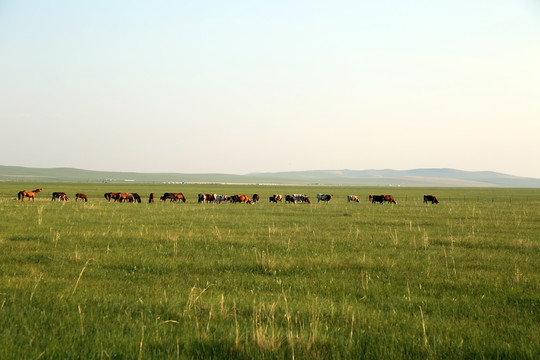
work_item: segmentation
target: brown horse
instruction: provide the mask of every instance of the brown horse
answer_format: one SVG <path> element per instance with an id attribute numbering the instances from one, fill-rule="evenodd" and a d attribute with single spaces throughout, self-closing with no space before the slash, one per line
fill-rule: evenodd
<path id="1" fill-rule="evenodd" d="M 26 197 L 30 198 L 34 203 L 36 194 L 42 191 L 41 187 L 40 189 L 36 189 L 32 191 L 23 190 L 18 193 L 18 199 L 24 202 L 24 198 Z"/>
<path id="2" fill-rule="evenodd" d="M 82 193 L 77 193 L 76 196 L 76 202 L 79 199 L 84 200 L 86 203 L 88 200 L 88 199 L 86 195 Z"/>
<path id="3" fill-rule="evenodd" d="M 111 199 L 113 200 L 117 200 L 118 198 L 118 194 L 120 193 L 116 193 L 110 192 L 109 193 L 105 193 L 104 196 L 110 203 Z"/>
<path id="4" fill-rule="evenodd" d="M 116 199 L 116 201 L 121 202 L 125 201 L 132 202 L 134 201 L 134 199 L 132 195 L 127 193 L 118 193 L 118 195 Z"/>
<path id="5" fill-rule="evenodd" d="M 186 200 L 185 196 L 181 193 L 164 193 L 164 194 L 160 199 L 162 202 L 168 200 L 168 198 L 171 202 L 174 201 L 181 201 L 185 203 L 186 201 Z"/>

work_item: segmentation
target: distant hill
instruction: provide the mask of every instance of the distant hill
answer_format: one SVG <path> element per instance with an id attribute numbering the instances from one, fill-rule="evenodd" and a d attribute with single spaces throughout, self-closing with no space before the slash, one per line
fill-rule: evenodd
<path id="1" fill-rule="evenodd" d="M 465 171 L 445 168 L 433 169 L 393 170 L 389 169 L 381 170 L 322 170 L 260 173 L 252 173 L 244 175 L 222 174 L 212 174 L 152 173 L 95 171 L 71 168 L 32 168 L 0 165 L 0 181 L 85 182 L 121 182 L 130 181 L 150 183 L 176 182 L 197 183 L 238 183 L 271 184 L 337 185 L 376 186 L 425 186 L 448 187 L 507 187 L 540 188 L 540 179 L 519 177 L 495 172 L 483 171 Z"/>

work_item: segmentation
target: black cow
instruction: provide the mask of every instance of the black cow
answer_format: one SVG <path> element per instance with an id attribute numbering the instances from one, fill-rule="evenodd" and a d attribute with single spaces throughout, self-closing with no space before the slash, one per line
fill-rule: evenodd
<path id="1" fill-rule="evenodd" d="M 433 204 L 439 204 L 439 202 L 436 196 L 430 195 L 424 195 L 424 201 L 422 202 L 426 203 L 431 202 Z"/>
<path id="2" fill-rule="evenodd" d="M 385 199 L 385 196 L 383 195 L 369 195 L 369 199 L 371 203 L 378 203 L 383 204 Z"/>

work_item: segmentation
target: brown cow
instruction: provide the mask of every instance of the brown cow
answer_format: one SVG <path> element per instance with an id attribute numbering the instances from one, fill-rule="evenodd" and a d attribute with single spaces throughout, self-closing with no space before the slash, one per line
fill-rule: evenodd
<path id="1" fill-rule="evenodd" d="M 393 196 L 391 195 L 384 195 L 384 200 L 385 202 L 389 202 L 395 204 L 397 204 Z"/>
<path id="2" fill-rule="evenodd" d="M 260 199 L 260 198 L 258 194 L 253 194 L 252 199 L 252 201 L 255 205 Z"/>
<path id="3" fill-rule="evenodd" d="M 150 193 L 149 198 L 149 203 L 153 203 L 154 201 L 154 197 L 155 197 L 154 193 Z"/>
<path id="4" fill-rule="evenodd" d="M 206 194 L 200 193 L 198 196 L 198 203 L 209 202 L 216 202 L 216 194 Z"/>
<path id="5" fill-rule="evenodd" d="M 231 197 L 231 201 L 234 203 L 238 202 L 243 203 L 252 204 L 252 202 L 250 198 L 246 195 L 241 194 L 239 195 L 234 195 Z"/>

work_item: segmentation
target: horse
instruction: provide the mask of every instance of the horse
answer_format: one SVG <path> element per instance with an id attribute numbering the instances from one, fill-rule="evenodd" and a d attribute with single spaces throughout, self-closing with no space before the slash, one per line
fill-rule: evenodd
<path id="1" fill-rule="evenodd" d="M 78 199 L 84 200 L 86 203 L 88 200 L 88 199 L 86 195 L 82 193 L 77 193 L 76 196 L 76 200 L 75 198 L 76 202 Z"/>
<path id="2" fill-rule="evenodd" d="M 116 193 L 110 192 L 109 193 L 105 193 L 104 196 L 110 203 L 111 199 L 113 200 L 117 200 L 118 198 L 118 194 L 120 193 Z"/>
<path id="3" fill-rule="evenodd" d="M 142 202 L 140 197 L 138 193 L 132 193 L 129 195 L 131 195 L 133 200 L 132 201 L 139 203 L 141 203 Z"/>
<path id="4" fill-rule="evenodd" d="M 134 201 L 134 198 L 132 194 L 124 193 L 118 193 L 118 195 L 116 199 L 116 201 L 121 203 L 121 202 L 125 201 L 132 202 Z"/>
<path id="5" fill-rule="evenodd" d="M 162 202 L 167 200 L 168 198 L 171 202 L 174 201 L 183 201 L 185 204 L 186 200 L 186 199 L 182 193 L 164 193 L 164 194 L 160 199 Z"/>
<path id="6" fill-rule="evenodd" d="M 61 201 L 65 201 L 70 200 L 64 192 L 53 192 L 52 195 L 52 201 L 54 201 L 58 199 Z"/>
<path id="7" fill-rule="evenodd" d="M 150 193 L 149 198 L 149 203 L 153 203 L 154 201 L 154 197 L 155 197 L 154 193 Z"/>
<path id="8" fill-rule="evenodd" d="M 32 191 L 23 190 L 18 193 L 18 200 L 21 200 L 23 203 L 25 197 L 31 198 L 34 203 L 36 194 L 42 191 L 41 187 L 40 189 L 36 189 Z"/>

